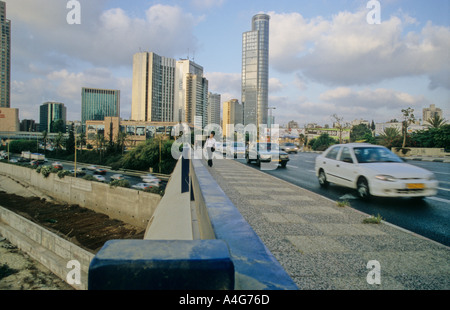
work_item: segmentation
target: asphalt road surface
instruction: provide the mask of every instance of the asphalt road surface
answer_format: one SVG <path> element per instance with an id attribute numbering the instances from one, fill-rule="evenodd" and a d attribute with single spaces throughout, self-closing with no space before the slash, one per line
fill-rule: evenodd
<path id="1" fill-rule="evenodd" d="M 385 221 L 413 232 L 450 247 L 450 163 L 415 161 L 409 161 L 407 163 L 427 169 L 434 172 L 439 182 L 439 190 L 436 196 L 426 198 L 422 201 L 418 201 L 406 198 L 374 198 L 369 201 L 363 201 L 358 198 L 354 190 L 332 184 L 326 189 L 321 188 L 318 183 L 314 170 L 316 153 L 300 153 L 296 154 L 290 154 L 290 161 L 285 169 L 281 168 L 275 170 L 263 171 L 269 174 L 316 193 L 336 201 L 340 201 L 347 200 L 353 208 L 374 216 L 380 215 Z M 241 163 L 246 164 L 244 159 L 238 159 Z M 254 164 L 249 164 L 256 169 L 260 169 Z"/>

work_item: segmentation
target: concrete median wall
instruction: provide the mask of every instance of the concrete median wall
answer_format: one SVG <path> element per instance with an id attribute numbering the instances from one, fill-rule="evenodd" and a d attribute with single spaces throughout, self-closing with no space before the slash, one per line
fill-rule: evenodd
<path id="1" fill-rule="evenodd" d="M 68 262 L 75 261 L 79 262 L 80 284 L 71 284 L 75 289 L 82 290 L 87 289 L 89 265 L 94 257 L 93 254 L 60 237 L 53 233 L 30 221 L 0 206 L 0 234 L 9 240 L 20 249 L 42 264 L 52 272 L 65 281 L 67 276 L 71 270 L 72 266 L 67 267 Z"/>
<path id="2" fill-rule="evenodd" d="M 119 187 L 111 187 L 107 184 L 85 180 L 67 176 L 61 179 L 55 174 L 51 174 L 46 178 L 41 174 L 32 169 L 4 163 L 0 163 L 0 173 L 33 187 L 56 200 L 65 203 L 78 205 L 109 216 L 135 226 L 139 228 L 146 229 L 149 221 L 157 207 L 161 199 L 160 195 Z"/>

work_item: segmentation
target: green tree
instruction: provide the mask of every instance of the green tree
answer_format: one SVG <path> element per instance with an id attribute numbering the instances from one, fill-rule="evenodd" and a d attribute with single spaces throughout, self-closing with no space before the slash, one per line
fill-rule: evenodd
<path id="1" fill-rule="evenodd" d="M 387 127 L 389 128 L 385 128 L 383 132 L 380 136 L 380 144 L 388 148 L 390 148 L 396 146 L 401 138 L 401 135 L 398 129 L 393 127 Z"/>
<path id="2" fill-rule="evenodd" d="M 439 116 L 440 115 L 435 115 L 435 116 L 427 120 L 427 123 L 429 124 L 425 124 L 425 126 L 433 128 L 439 128 L 445 125 L 447 121 Z"/>
<path id="3" fill-rule="evenodd" d="M 63 120 L 59 119 L 56 120 L 51 122 L 50 128 L 52 133 L 65 133 L 66 131 L 65 124 Z"/>
<path id="4" fill-rule="evenodd" d="M 43 131 L 41 135 L 42 135 L 41 139 L 42 139 L 44 147 L 44 155 L 46 152 L 47 145 L 48 139 L 48 135 L 47 131 Z"/>
<path id="5" fill-rule="evenodd" d="M 74 126 L 73 123 L 70 129 L 68 139 L 65 141 L 66 151 L 67 154 L 73 154 L 75 150 L 75 141 L 74 130 Z"/>
<path id="6" fill-rule="evenodd" d="M 65 142 L 64 139 L 63 133 L 61 132 L 60 131 L 56 137 L 55 138 L 55 142 L 54 140 L 55 146 L 57 151 L 60 151 L 62 148 Z"/>
<path id="7" fill-rule="evenodd" d="M 316 151 L 323 151 L 327 149 L 330 146 L 336 143 L 337 142 L 326 133 L 322 133 L 317 139 L 316 138 L 312 146 L 312 149 Z"/>
<path id="8" fill-rule="evenodd" d="M 372 132 L 369 127 L 365 124 L 358 124 L 360 125 L 353 126 L 350 133 L 350 141 L 353 142 L 364 140 L 365 140 L 366 136 L 368 135 L 372 136 Z"/>
<path id="9" fill-rule="evenodd" d="M 414 114 L 413 115 L 414 109 L 413 109 L 409 107 L 409 108 L 401 110 L 403 114 L 402 131 L 403 139 L 402 148 L 405 148 L 406 144 L 406 141 L 408 133 L 407 130 L 409 125 L 416 121 Z"/>

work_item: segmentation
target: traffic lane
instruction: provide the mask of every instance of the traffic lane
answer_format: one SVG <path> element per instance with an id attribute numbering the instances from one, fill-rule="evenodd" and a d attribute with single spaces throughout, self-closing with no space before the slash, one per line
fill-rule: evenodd
<path id="1" fill-rule="evenodd" d="M 125 178 L 125 179 L 129 181 L 131 186 L 135 185 L 139 183 L 144 183 L 141 178 L 133 175 L 128 175 L 125 173 L 118 171 L 114 171 L 106 169 L 106 174 L 103 175 L 108 183 L 112 181 L 111 177 L 116 174 L 122 174 Z M 77 169 L 82 168 L 86 168 L 86 174 L 93 175 L 94 175 L 94 171 L 92 170 L 88 170 L 87 168 L 93 165 L 81 163 L 77 163 Z M 74 170 L 74 166 L 76 166 L 72 163 L 64 162 L 62 165 L 64 170 L 70 170 L 68 171 Z M 55 162 L 59 162 L 56 160 L 54 161 L 50 160 L 48 162 L 43 165 L 46 166 L 50 166 Z M 76 177 L 83 177 L 80 175 Z"/>
<path id="2" fill-rule="evenodd" d="M 369 201 L 363 201 L 357 198 L 355 190 L 331 184 L 327 189 L 321 188 L 318 183 L 314 168 L 317 154 L 311 153 L 290 154 L 290 161 L 286 169 L 263 171 L 269 174 L 316 193 L 336 201 L 341 200 L 348 200 L 352 207 L 367 214 L 375 216 L 379 214 L 388 222 L 419 234 L 446 245 L 450 245 L 449 237 L 450 233 L 448 224 L 450 219 L 450 211 L 447 191 L 439 191 L 437 196 L 426 198 L 422 201 L 413 200 L 409 198 L 381 198 L 375 197 Z M 431 171 L 444 171 L 449 168 L 447 163 L 429 163 L 431 164 L 420 165 Z M 437 175 L 436 176 L 440 182 L 445 180 L 445 174 Z M 449 185 L 444 183 L 439 187 L 443 186 L 447 189 Z M 256 165 L 252 164 L 251 166 L 258 169 Z M 417 162 L 409 162 L 412 164 L 417 164 Z M 240 160 L 244 165 L 245 161 Z"/>

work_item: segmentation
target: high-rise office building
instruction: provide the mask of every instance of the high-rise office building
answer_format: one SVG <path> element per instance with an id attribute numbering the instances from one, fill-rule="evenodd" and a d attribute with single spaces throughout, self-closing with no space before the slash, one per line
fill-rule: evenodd
<path id="1" fill-rule="evenodd" d="M 192 124 L 198 128 L 204 128 L 207 123 L 206 110 L 208 99 L 208 80 L 201 76 L 193 74 L 186 74 L 186 89 L 185 112 L 185 118 L 184 122 L 188 124 Z"/>
<path id="2" fill-rule="evenodd" d="M 39 131 L 44 132 L 44 131 L 49 132 L 65 132 L 67 110 L 63 103 L 53 102 L 47 102 L 40 106 L 40 116 Z"/>
<path id="3" fill-rule="evenodd" d="M 228 136 L 232 133 L 229 125 L 234 125 L 243 124 L 243 108 L 242 106 L 237 99 L 232 99 L 232 100 L 225 102 L 224 101 L 223 108 L 223 126 L 222 124 L 223 133 Z"/>
<path id="4" fill-rule="evenodd" d="M 82 98 L 82 112 L 81 110 L 82 118 L 82 126 L 85 127 L 86 121 L 91 120 L 104 120 L 105 117 L 120 117 L 120 90 L 100 89 L 83 87 L 81 96 Z"/>
<path id="5" fill-rule="evenodd" d="M 243 35 L 242 70 L 242 96 L 241 100 L 243 105 L 243 125 L 254 124 L 258 126 L 262 124 L 267 124 L 268 112 L 268 98 L 269 76 L 269 28 L 270 16 L 263 14 L 258 14 L 253 17 L 252 22 L 252 31 L 246 32 Z"/>
<path id="6" fill-rule="evenodd" d="M 10 108 L 10 83 L 11 61 L 11 21 L 6 18 L 6 4 L 4 1 L 0 1 L 0 21 L 1 33 L 0 64 L 1 68 L 0 85 L 0 107 L 6 108 Z"/>
<path id="7" fill-rule="evenodd" d="M 215 94 L 210 92 L 208 95 L 208 100 L 206 112 L 207 122 L 205 123 L 210 124 L 216 124 L 220 126 L 221 114 L 220 108 L 221 102 L 221 95 L 219 94 Z"/>
<path id="8" fill-rule="evenodd" d="M 188 81 L 191 81 L 193 76 L 197 76 L 199 79 L 203 78 L 203 67 L 188 59 L 177 60 L 176 66 L 175 89 L 175 107 L 174 122 L 184 122 L 188 123 L 194 118 L 190 116 L 190 113 L 188 117 L 189 109 L 189 105 L 187 104 L 188 94 Z M 200 101 L 206 103 L 205 98 L 201 96 Z M 208 92 L 208 89 L 205 90 Z M 203 117 L 203 113 L 201 116 Z"/>
<path id="9" fill-rule="evenodd" d="M 154 53 L 143 52 L 135 54 L 133 58 L 133 75 L 132 98 L 132 112 L 131 116 L 132 120 L 139 121 L 168 122 L 172 122 L 174 118 L 174 113 L 175 91 L 174 93 L 176 63 L 175 59 L 168 58 L 160 56 Z"/>

